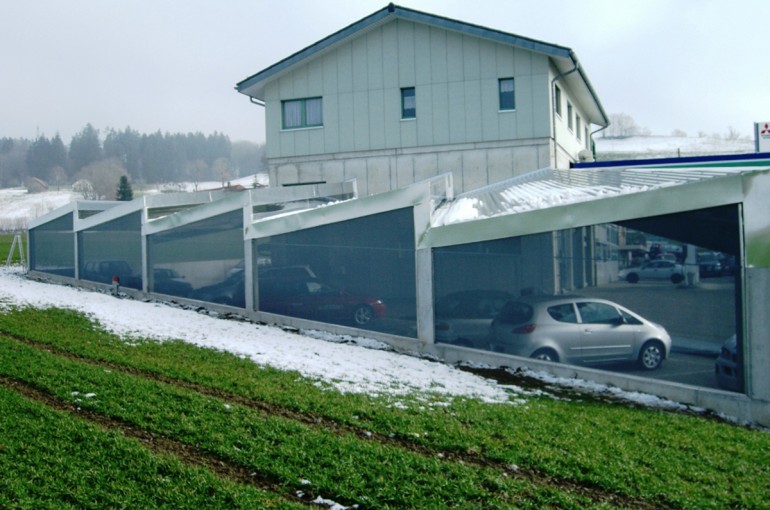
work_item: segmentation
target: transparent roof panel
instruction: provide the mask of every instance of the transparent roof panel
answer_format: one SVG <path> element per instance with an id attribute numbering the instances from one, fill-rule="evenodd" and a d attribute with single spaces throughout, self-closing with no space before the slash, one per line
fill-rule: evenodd
<path id="1" fill-rule="evenodd" d="M 536 210 L 668 187 L 728 176 L 749 170 L 745 168 L 633 168 L 576 169 L 564 170 L 546 168 L 457 196 L 454 200 L 440 206 L 433 216 L 432 226 L 438 226 Z"/>

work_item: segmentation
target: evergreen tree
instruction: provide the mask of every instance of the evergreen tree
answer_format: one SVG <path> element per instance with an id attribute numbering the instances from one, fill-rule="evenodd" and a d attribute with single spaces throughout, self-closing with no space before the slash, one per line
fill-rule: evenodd
<path id="1" fill-rule="evenodd" d="M 123 175 L 120 178 L 118 187 L 116 193 L 116 200 L 121 201 L 129 201 L 133 200 L 133 193 L 132 188 L 127 176 Z"/>
<path id="2" fill-rule="evenodd" d="M 102 158 L 102 152 L 101 143 L 99 139 L 99 132 L 89 123 L 82 131 L 74 136 L 70 143 L 69 157 L 70 159 L 70 170 L 74 175 L 91 164 L 101 160 Z"/>

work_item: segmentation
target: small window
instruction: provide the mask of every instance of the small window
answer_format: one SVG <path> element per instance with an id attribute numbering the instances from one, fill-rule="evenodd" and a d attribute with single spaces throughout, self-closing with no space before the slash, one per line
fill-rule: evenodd
<path id="1" fill-rule="evenodd" d="M 323 116 L 322 99 L 319 97 L 282 101 L 283 125 L 283 129 L 290 129 L 323 126 Z"/>
<path id="2" fill-rule="evenodd" d="M 416 118 L 416 103 L 415 88 L 413 87 L 401 88 L 401 119 L 411 119 Z"/>
<path id="3" fill-rule="evenodd" d="M 502 111 L 515 109 L 514 78 L 506 78 L 504 79 L 499 79 L 499 109 Z"/>
<path id="4" fill-rule="evenodd" d="M 594 324 L 610 324 L 617 323 L 621 317 L 617 309 L 610 305 L 604 303 L 594 302 L 579 302 L 577 306 L 581 316 L 581 322 L 585 324 L 587 323 Z"/>
<path id="5" fill-rule="evenodd" d="M 589 130 L 587 126 L 584 128 L 585 132 L 585 144 L 587 149 L 588 149 L 592 148 L 590 147 Z"/>
<path id="6" fill-rule="evenodd" d="M 580 116 L 581 115 L 576 115 L 576 135 L 578 140 L 581 140 L 582 134 L 582 120 Z"/>
<path id="7" fill-rule="evenodd" d="M 556 84 L 554 87 L 554 109 L 556 114 L 560 116 L 562 115 L 562 99 L 561 94 L 562 96 L 561 90 Z"/>
<path id="8" fill-rule="evenodd" d="M 572 131 L 574 127 L 573 124 L 573 109 L 572 105 L 568 100 L 567 105 L 567 116 L 568 128 Z"/>
<path id="9" fill-rule="evenodd" d="M 560 322 L 571 323 L 577 323 L 577 318 L 572 303 L 567 303 L 565 304 L 550 306 L 547 310 L 550 316 L 555 320 Z"/>

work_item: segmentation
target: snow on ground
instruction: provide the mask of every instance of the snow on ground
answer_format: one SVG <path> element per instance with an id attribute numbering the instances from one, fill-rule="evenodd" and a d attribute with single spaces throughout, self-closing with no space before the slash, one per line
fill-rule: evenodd
<path id="1" fill-rule="evenodd" d="M 69 191 L 53 191 L 31 194 L 24 188 L 11 188 L 9 189 L 0 189 L 0 230 L 9 231 L 26 230 L 29 221 L 78 199 L 83 199 L 80 194 Z"/>
<path id="2" fill-rule="evenodd" d="M 451 366 L 385 350 L 385 344 L 372 341 L 360 342 L 365 346 L 341 343 L 338 336 L 333 342 L 325 341 L 329 335 L 316 333 L 312 336 L 288 332 L 276 327 L 221 319 L 163 304 L 116 298 L 108 294 L 27 280 L 20 271 L 3 269 L 0 273 L 0 306 L 60 307 L 77 310 L 98 321 L 108 330 L 125 338 L 176 339 L 204 347 L 226 351 L 253 360 L 256 364 L 294 371 L 341 391 L 398 397 L 415 396 L 429 392 L 448 397 L 468 397 L 490 402 L 512 402 L 511 395 L 525 391 L 503 386 L 491 380 L 474 375 Z"/>
<path id="3" fill-rule="evenodd" d="M 203 347 L 228 352 L 251 360 L 257 365 L 298 372 L 304 376 L 316 380 L 320 388 L 333 388 L 339 391 L 389 397 L 394 407 L 405 408 L 417 402 L 421 407 L 429 395 L 439 396 L 439 402 L 432 399 L 429 405 L 441 406 L 456 397 L 475 398 L 488 403 L 524 404 L 530 396 L 555 396 L 546 392 L 502 384 L 446 364 L 394 352 L 384 343 L 366 338 L 334 335 L 326 332 L 311 330 L 294 333 L 277 327 L 219 318 L 159 302 L 148 302 L 116 297 L 109 294 L 27 279 L 20 267 L 0 268 L 0 311 L 13 307 L 56 307 L 76 310 L 98 322 L 107 330 L 130 342 L 138 339 L 179 340 Z M 589 394 L 607 395 L 639 405 L 673 411 L 704 412 L 702 410 L 643 393 L 622 391 L 618 388 L 584 380 L 558 377 L 542 372 L 523 370 L 523 374 L 551 385 L 570 388 Z"/>
<path id="4" fill-rule="evenodd" d="M 684 156 L 749 153 L 755 152 L 754 140 L 746 138 L 730 140 L 711 136 L 696 137 L 658 136 L 636 136 L 624 138 L 603 138 L 600 133 L 595 139 L 596 151 L 600 160 L 608 159 L 601 156 L 615 153 L 632 154 L 634 158 L 660 157 L 676 157 L 680 154 Z"/>

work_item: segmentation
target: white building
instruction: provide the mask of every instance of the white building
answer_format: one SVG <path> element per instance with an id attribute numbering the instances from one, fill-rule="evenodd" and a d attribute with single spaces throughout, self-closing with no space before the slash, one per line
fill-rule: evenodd
<path id="1" fill-rule="evenodd" d="M 592 131 L 608 126 L 608 119 L 578 59 L 572 49 L 389 4 L 385 7 L 238 83 L 236 89 L 265 107 L 267 152 L 271 186 L 301 183 L 336 182 L 356 178 L 361 196 L 396 189 L 449 171 L 453 173 L 455 192 L 467 191 L 545 167 L 564 168 L 590 154 Z"/>

